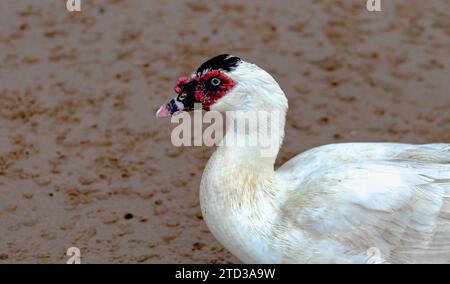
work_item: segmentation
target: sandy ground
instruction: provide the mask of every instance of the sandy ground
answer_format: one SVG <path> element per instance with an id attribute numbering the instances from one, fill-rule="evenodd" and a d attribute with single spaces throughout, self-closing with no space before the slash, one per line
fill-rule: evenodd
<path id="1" fill-rule="evenodd" d="M 213 149 L 203 148 L 174 148 L 170 141 L 171 124 L 166 120 L 155 120 L 154 113 L 156 108 L 173 96 L 172 85 L 179 76 L 188 74 L 209 57 L 222 53 L 231 53 L 258 64 L 274 75 L 290 99 L 286 141 L 279 158 L 278 164 L 306 149 L 323 144 L 348 141 L 390 141 L 415 143 L 450 142 L 450 0 L 383 0 L 383 13 L 367 13 L 364 0 L 221 1 L 155 0 L 107 0 L 83 1 L 82 13 L 67 13 L 64 0 L 17 1 L 3 0 L 0 6 L 0 263 L 64 263 L 66 249 L 71 246 L 79 246 L 83 263 L 238 263 L 212 236 L 203 222 L 199 206 L 198 191 L 202 170 Z"/>

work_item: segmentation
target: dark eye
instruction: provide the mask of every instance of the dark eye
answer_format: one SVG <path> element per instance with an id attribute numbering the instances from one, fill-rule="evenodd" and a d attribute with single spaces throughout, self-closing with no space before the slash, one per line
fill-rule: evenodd
<path id="1" fill-rule="evenodd" d="M 221 80 L 218 78 L 212 78 L 211 81 L 211 85 L 214 86 L 219 86 L 221 84 Z"/>

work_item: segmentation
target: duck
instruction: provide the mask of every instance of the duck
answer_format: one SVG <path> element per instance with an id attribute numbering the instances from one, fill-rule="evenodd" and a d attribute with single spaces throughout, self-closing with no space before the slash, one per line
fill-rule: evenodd
<path id="1" fill-rule="evenodd" d="M 269 151 L 262 155 L 263 145 L 240 145 L 225 143 L 217 147 L 204 168 L 200 184 L 200 203 L 204 221 L 213 235 L 220 243 L 243 263 L 261 264 L 314 263 L 450 263 L 450 144 L 442 143 L 416 145 L 397 143 L 339 143 L 320 146 L 301 153 L 275 169 L 275 162 L 283 140 L 288 102 L 286 95 L 273 77 L 259 66 L 229 54 L 222 54 L 208 60 L 189 76 L 180 78 L 174 86 L 175 97 L 156 111 L 157 118 L 169 117 L 195 110 L 194 104 L 201 104 L 203 111 L 227 113 L 227 121 L 237 121 L 250 111 L 264 111 L 278 113 L 280 118 L 273 125 L 270 120 L 260 124 L 254 131 L 237 131 L 235 127 L 227 127 L 222 140 L 233 138 L 254 138 L 271 126 L 276 125 L 269 131 L 275 138 L 274 151 Z"/>

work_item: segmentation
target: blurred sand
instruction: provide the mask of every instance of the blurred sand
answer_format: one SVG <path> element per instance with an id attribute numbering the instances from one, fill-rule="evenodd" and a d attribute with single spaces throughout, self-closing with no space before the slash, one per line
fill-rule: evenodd
<path id="1" fill-rule="evenodd" d="M 211 235 L 202 220 L 198 198 L 198 188 L 203 168 L 213 149 L 203 148 L 174 148 L 170 142 L 170 132 L 173 127 L 168 120 L 156 120 L 153 115 L 156 108 L 173 96 L 172 85 L 179 76 L 188 74 L 209 57 L 222 53 L 231 53 L 258 64 L 276 77 L 290 99 L 286 141 L 279 158 L 280 163 L 308 148 L 328 143 L 350 141 L 390 141 L 414 143 L 450 142 L 450 0 L 383 0 L 383 13 L 367 13 L 364 0 L 274 1 L 107 0 L 83 1 L 82 13 L 68 13 L 62 0 L 18 1 L 4 0 L 0 4 L 0 263 L 64 263 L 66 249 L 72 245 L 81 248 L 82 263 L 218 263 L 237 262 Z"/>

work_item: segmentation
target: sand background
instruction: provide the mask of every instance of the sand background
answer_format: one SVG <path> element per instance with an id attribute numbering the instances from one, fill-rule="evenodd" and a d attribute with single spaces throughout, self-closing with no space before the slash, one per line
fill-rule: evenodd
<path id="1" fill-rule="evenodd" d="M 190 74 L 204 60 L 221 53 L 231 53 L 261 66 L 274 76 L 288 95 L 290 104 L 285 143 L 278 160 L 279 164 L 306 149 L 328 143 L 352 141 L 386 141 L 416 143 L 450 142 L 450 0 L 383 0 L 383 13 L 368 13 L 365 8 L 365 0 L 227 1 L 153 0 L 108 0 L 82 1 L 82 13 L 67 13 L 64 0 L 2 0 L 0 4 L 0 263 L 65 263 L 67 247 L 80 247 L 82 263 L 238 263 L 212 236 L 203 222 L 199 206 L 198 191 L 202 170 L 213 150 L 205 147 L 175 148 L 170 143 L 170 132 L 173 127 L 168 120 L 155 120 L 154 113 L 156 108 L 173 96 L 172 85 L 179 76 Z"/>

